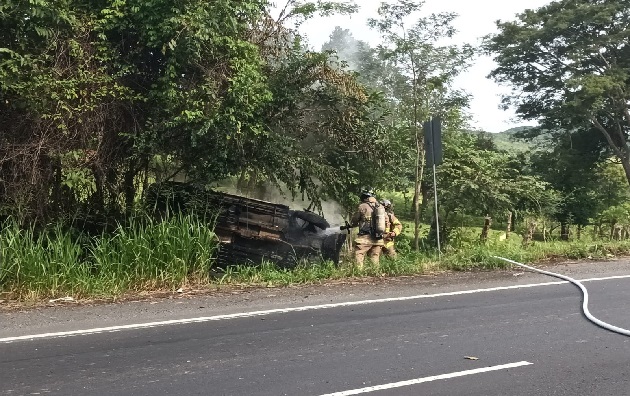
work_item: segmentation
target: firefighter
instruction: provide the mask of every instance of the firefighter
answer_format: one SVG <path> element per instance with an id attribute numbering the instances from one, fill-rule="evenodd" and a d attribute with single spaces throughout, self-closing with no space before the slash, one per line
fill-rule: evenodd
<path id="1" fill-rule="evenodd" d="M 379 265 L 379 258 L 384 244 L 382 238 L 376 238 L 372 236 L 371 229 L 371 220 L 374 206 L 379 204 L 372 189 L 367 189 L 361 192 L 361 202 L 351 220 L 351 227 L 358 227 L 358 234 L 354 242 L 354 255 L 357 267 L 362 270 L 366 253 L 370 259 L 375 265 Z"/>
<path id="2" fill-rule="evenodd" d="M 386 227 L 387 233 L 383 237 L 384 245 L 382 249 L 384 254 L 389 257 L 393 259 L 397 258 L 397 253 L 395 249 L 395 243 L 394 239 L 402 232 L 402 225 L 401 223 L 394 214 L 391 201 L 385 199 L 380 202 L 384 207 L 387 213 L 386 222 Z"/>

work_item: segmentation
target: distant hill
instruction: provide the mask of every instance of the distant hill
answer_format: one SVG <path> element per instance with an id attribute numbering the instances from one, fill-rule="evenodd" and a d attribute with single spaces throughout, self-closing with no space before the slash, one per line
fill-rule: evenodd
<path id="1" fill-rule="evenodd" d="M 535 127 L 531 126 L 519 126 L 521 127 L 517 127 L 511 128 L 502 132 L 499 133 L 502 134 L 508 134 L 513 135 L 519 132 L 526 131 L 531 129 Z"/>
<path id="2" fill-rule="evenodd" d="M 522 127 L 518 127 L 512 128 L 500 133 L 492 134 L 498 147 L 507 151 L 517 151 L 515 152 L 530 150 L 534 151 L 547 150 L 554 144 L 550 145 L 552 137 L 551 132 L 544 131 L 534 138 L 529 140 L 521 139 L 517 139 L 516 136 L 519 132 L 527 132 L 535 127 L 530 126 L 526 126 Z"/>
<path id="3" fill-rule="evenodd" d="M 519 132 L 521 132 L 532 128 L 530 127 L 515 127 L 499 133 L 491 133 L 490 135 L 499 149 L 504 150 L 510 152 L 524 152 L 535 148 L 535 142 L 520 139 L 516 139 L 515 135 Z"/>
<path id="4" fill-rule="evenodd" d="M 531 141 L 521 139 L 517 139 L 515 135 L 520 132 L 526 131 L 532 128 L 531 126 L 522 126 L 520 127 L 516 127 L 497 133 L 487 133 L 487 135 L 491 137 L 497 146 L 498 149 L 514 153 L 523 152 L 534 149 L 540 141 L 539 137 Z M 480 133 L 480 131 L 470 131 L 473 133 Z"/>

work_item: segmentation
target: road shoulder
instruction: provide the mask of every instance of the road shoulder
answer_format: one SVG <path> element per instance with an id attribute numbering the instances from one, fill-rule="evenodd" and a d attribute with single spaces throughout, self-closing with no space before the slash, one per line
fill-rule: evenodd
<path id="1" fill-rule="evenodd" d="M 99 301 L 55 302 L 37 306 L 11 306 L 0 303 L 0 337 L 41 332 L 55 332 L 83 328 L 126 325 L 136 323 L 181 319 L 204 316 L 225 315 L 243 312 L 376 299 L 449 292 L 558 281 L 550 277 L 515 268 L 506 270 L 454 272 L 446 272 L 406 277 L 350 279 L 324 282 L 319 284 L 266 288 L 233 287 L 209 291 L 197 290 L 186 290 L 182 293 L 174 293 L 140 296 L 115 302 Z M 603 261 L 588 261 L 542 264 L 546 270 L 560 273 L 580 279 L 630 274 L 630 259 Z"/>

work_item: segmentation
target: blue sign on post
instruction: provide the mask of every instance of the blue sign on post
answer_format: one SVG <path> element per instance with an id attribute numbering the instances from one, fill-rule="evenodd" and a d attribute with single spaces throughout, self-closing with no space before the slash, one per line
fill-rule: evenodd
<path id="1" fill-rule="evenodd" d="M 431 120 L 424 123 L 425 150 L 426 156 L 426 162 L 427 166 L 431 167 L 435 164 L 436 166 L 442 163 L 443 156 L 442 155 L 441 119 L 438 117 L 433 117 Z"/>

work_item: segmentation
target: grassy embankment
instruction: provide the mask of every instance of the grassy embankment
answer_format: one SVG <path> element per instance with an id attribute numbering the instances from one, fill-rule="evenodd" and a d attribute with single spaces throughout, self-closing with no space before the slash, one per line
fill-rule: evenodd
<path id="1" fill-rule="evenodd" d="M 368 266 L 362 271 L 358 271 L 350 265 L 350 254 L 339 267 L 327 263 L 316 265 L 303 265 L 291 270 L 280 269 L 270 265 L 255 268 L 251 267 L 238 267 L 227 272 L 219 282 L 228 283 L 267 285 L 282 285 L 318 282 L 328 279 L 339 279 L 356 276 L 395 276 L 423 274 L 449 270 L 462 271 L 477 269 L 486 270 L 506 268 L 510 265 L 491 257 L 500 256 L 527 263 L 538 262 L 553 259 L 602 259 L 630 254 L 630 241 L 614 241 L 585 239 L 567 242 L 561 241 L 535 242 L 527 247 L 522 247 L 522 237 L 513 233 L 507 240 L 500 240 L 501 231 L 491 230 L 489 240 L 485 243 L 478 242 L 479 228 L 463 228 L 460 232 L 459 248 L 446 247 L 439 259 L 435 251 L 414 252 L 410 248 L 413 236 L 412 224 L 405 222 L 406 228 L 404 234 L 397 243 L 399 255 L 397 260 L 382 258 L 379 268 Z"/>
<path id="2" fill-rule="evenodd" d="M 158 222 L 147 219 L 138 219 L 125 226 L 120 226 L 110 234 L 103 234 L 96 237 L 77 236 L 59 227 L 51 227 L 45 232 L 37 232 L 32 229 L 21 229 L 13 222 L 8 222 L 0 230 L 0 299 L 23 300 L 34 300 L 64 296 L 80 298 L 106 297 L 147 290 L 173 290 L 186 285 L 203 285 L 207 283 L 216 241 L 214 233 L 202 222 L 191 217 L 179 216 L 164 222 Z"/>
<path id="3" fill-rule="evenodd" d="M 341 279 L 350 277 L 414 275 L 438 271 L 505 268 L 506 264 L 491 258 L 496 255 L 524 262 L 534 262 L 553 258 L 582 259 L 586 258 L 601 259 L 630 253 L 630 241 L 609 241 L 584 238 L 579 241 L 563 242 L 559 241 L 535 242 L 526 248 L 521 245 L 521 236 L 513 234 L 506 240 L 500 240 L 501 231 L 492 230 L 486 243 L 479 242 L 479 228 L 461 228 L 453 238 L 455 247 L 446 247 L 440 260 L 434 251 L 412 252 L 411 247 L 413 228 L 411 223 L 405 221 L 405 230 L 397 245 L 400 256 L 398 260 L 382 259 L 380 269 L 369 265 L 361 272 L 351 266 L 347 257 L 340 267 L 330 263 L 302 264 L 291 270 L 265 264 L 257 267 L 243 266 L 234 267 L 215 277 L 211 277 L 212 255 L 216 246 L 215 236 L 202 222 L 189 217 L 177 217 L 163 223 L 148 220 L 136 221 L 111 233 L 90 238 L 74 236 L 58 227 L 51 227 L 45 234 L 19 228 L 10 222 L 0 230 L 0 300 L 37 300 L 67 296 L 78 298 L 105 298 L 143 291 L 162 290 L 174 291 L 180 288 L 211 289 L 221 285 L 236 285 L 273 286 L 306 283 L 316 283 L 331 279 Z"/>

